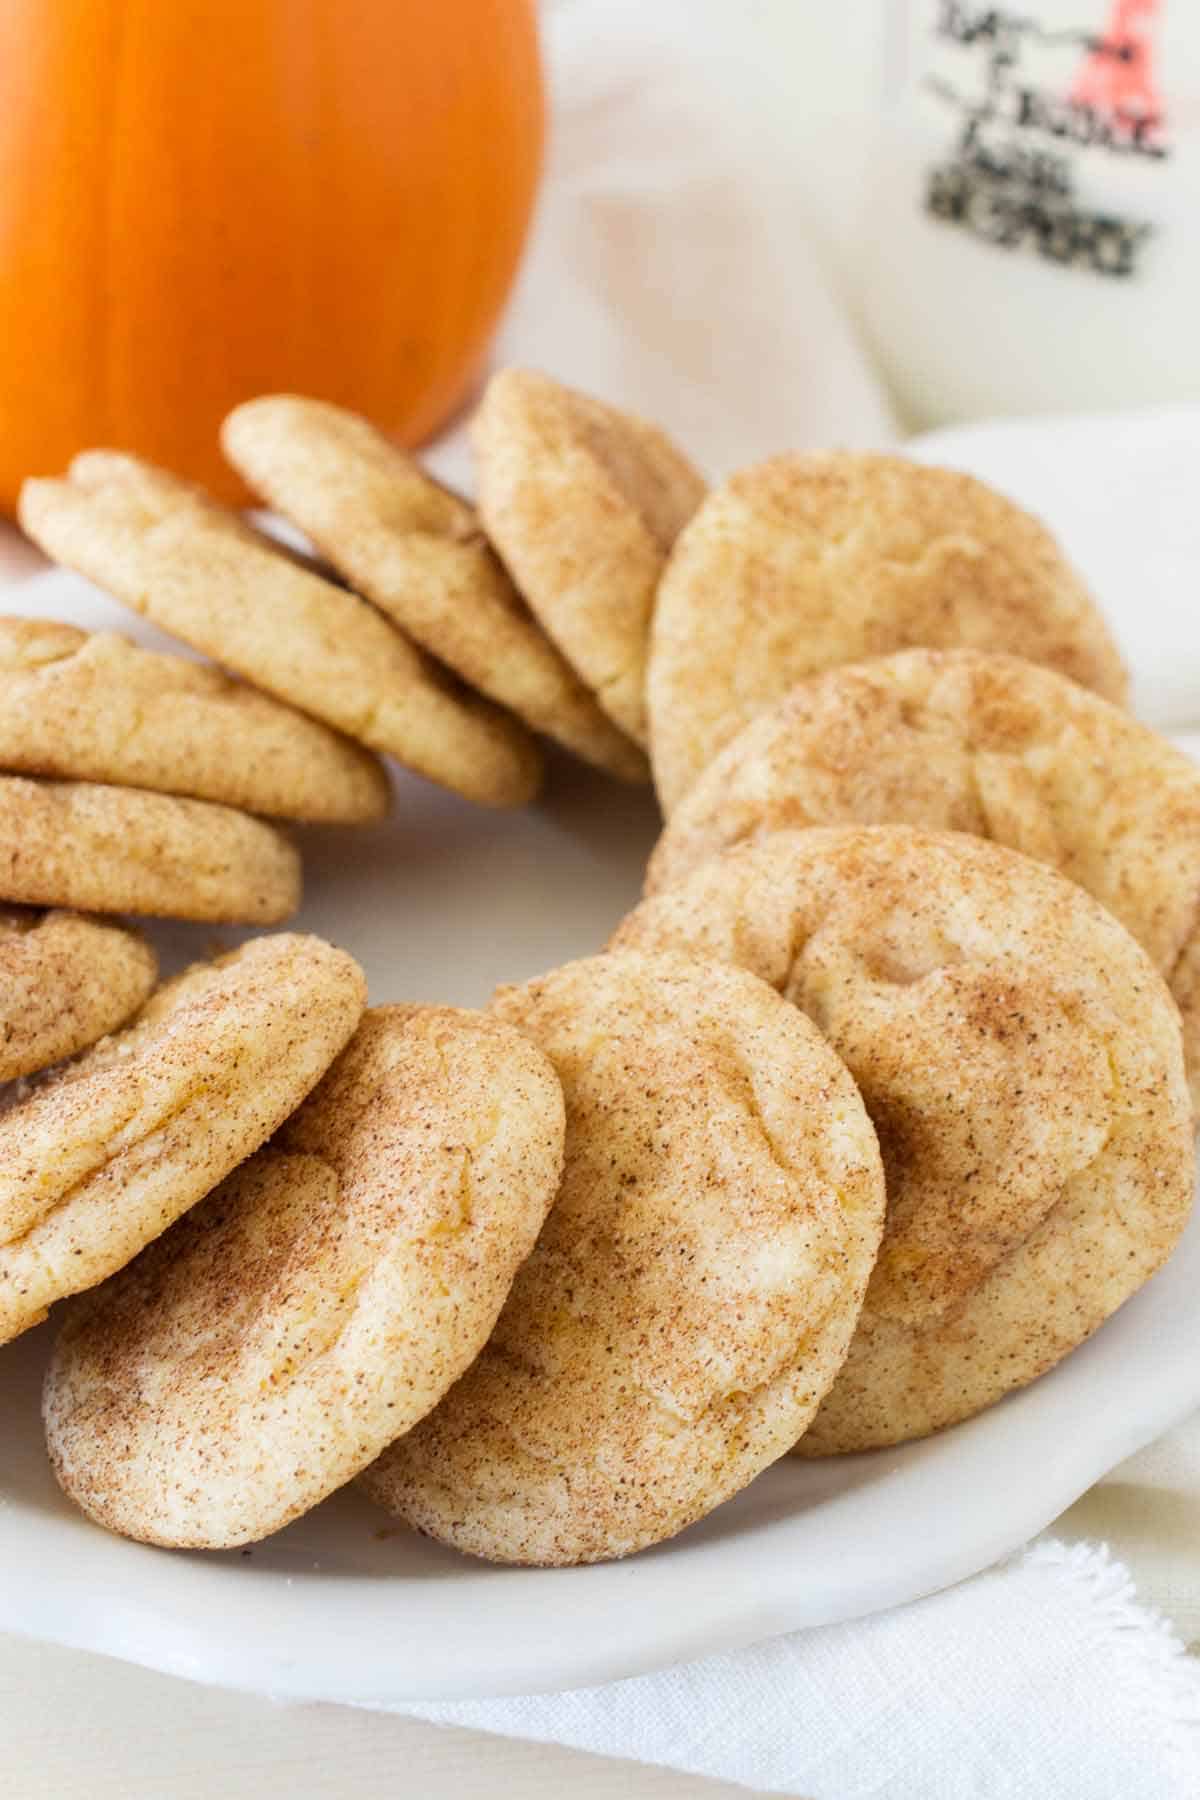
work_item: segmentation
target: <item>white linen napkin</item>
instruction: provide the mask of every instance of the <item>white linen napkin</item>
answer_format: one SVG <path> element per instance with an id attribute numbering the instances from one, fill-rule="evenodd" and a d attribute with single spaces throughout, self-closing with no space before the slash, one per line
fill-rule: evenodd
<path id="1" fill-rule="evenodd" d="M 940 1595 L 858 1623 L 811 1630 L 650 1676 L 557 1695 L 403 1708 L 404 1713 L 437 1722 L 638 1760 L 810 1800 L 1194 1800 L 1200 1789 L 1200 1672 L 1165 1623 L 1137 1603 L 1128 1573 L 1097 1546 L 1048 1542 Z"/>
<path id="2" fill-rule="evenodd" d="M 784 447 L 881 445 L 895 440 L 895 420 L 803 227 L 805 166 L 753 89 L 752 63 L 734 53 L 742 8 L 574 0 L 548 18 L 556 129 L 537 230 L 495 360 L 533 365 L 664 422 L 713 476 Z M 877 1618 L 805 1633 L 669 1671 L 571 1694 L 405 1708 L 414 1716 L 644 1760 L 815 1800 L 965 1800 L 1192 1800 L 1200 1791 L 1200 1670 L 1165 1623 L 1137 1602 L 1128 1573 L 1095 1544 L 1049 1543 L 943 1594 Z M 1136 417 L 1007 423 L 939 433 L 911 446 L 915 453 L 981 473 L 1046 517 L 1095 588 L 1135 669 L 1139 710 L 1158 725 L 1200 731 L 1200 635 L 1191 618 L 1195 571 L 1200 564 L 1200 409 Z M 1191 1631 L 1200 1619 L 1200 1422 L 1127 1464 L 1062 1521 L 1065 1534 L 1110 1535 Z M 469 456 L 453 433 L 433 454 L 440 473 L 469 486 Z M 1157 1543 L 1169 1515 L 1176 1556 L 1147 1553 L 1146 1521 Z"/>

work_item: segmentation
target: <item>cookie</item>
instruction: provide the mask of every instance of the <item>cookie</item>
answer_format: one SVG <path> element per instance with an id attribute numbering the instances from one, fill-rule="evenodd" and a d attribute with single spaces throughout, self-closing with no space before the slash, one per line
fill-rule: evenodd
<path id="1" fill-rule="evenodd" d="M 779 705 L 755 719 L 716 757 L 676 807 L 650 862 L 647 892 L 675 884 L 711 855 L 782 829 L 828 824 L 902 822 L 984 836 L 1050 864 L 1091 892 L 1129 929 L 1171 985 L 1183 1016 L 1186 1060 L 1200 1106 L 1200 767 L 1130 715 L 1050 670 L 1013 658 L 981 652 L 915 650 L 831 671 L 795 688 Z"/>
<path id="2" fill-rule="evenodd" d="M 91 1287 L 119 1269 L 258 1148 L 305 1097 L 352 1035 L 365 1005 L 365 981 L 353 958 L 312 936 L 278 934 L 253 940 L 215 963 L 194 967 L 160 990 L 130 1026 L 96 1046 L 0 1118 L 0 1343 L 38 1323 L 55 1300 Z"/>
<path id="3" fill-rule="evenodd" d="M 556 1192 L 562 1165 L 564 1101 L 553 1068 L 532 1044 L 501 1022 L 455 1009 L 397 1006 L 372 1010 L 320 1085 L 271 1142 L 119 1275 L 69 1307 L 45 1386 L 44 1411 L 51 1458 L 63 1489 L 92 1517 L 115 1532 L 163 1545 L 220 1549 L 265 1537 L 346 1482 L 434 1406 L 481 1349 Z"/>
<path id="4" fill-rule="evenodd" d="M 140 936 L 115 924 L 62 911 L 41 912 L 0 905 L 0 1083 L 37 1072 L 70 1057 L 121 1025 L 144 1004 L 156 984 L 157 962 L 153 950 Z"/>
<path id="5" fill-rule="evenodd" d="M 24 530 L 53 558 L 86 576 L 162 627 L 284 702 L 481 804 L 512 807 L 531 799 L 540 779 L 540 761 L 533 741 L 518 723 L 483 700 L 460 691 L 368 603 L 289 557 L 199 490 L 132 456 L 97 450 L 74 458 L 67 479 L 26 481 L 18 508 Z"/>
<path id="6" fill-rule="evenodd" d="M 546 1051 L 567 1096 L 566 1164 L 559 1196 L 485 1349 L 438 1407 L 367 1471 L 367 1492 L 420 1530 L 473 1554 L 507 1563 L 568 1564 L 622 1556 L 671 1536 L 734 1493 L 795 1442 L 842 1362 L 880 1237 L 884 1192 L 875 1136 L 850 1078 L 810 1024 L 760 982 L 738 970 L 626 954 L 582 960 L 496 997 L 495 1009 Z"/>
<path id="7" fill-rule="evenodd" d="M 739 473 L 710 495 L 678 542 L 661 584 L 655 612 L 647 682 L 655 785 L 668 814 L 717 753 L 753 717 L 779 700 L 795 683 L 831 667 L 910 647 L 971 648 L 1012 653 L 1048 665 L 1115 702 L 1124 700 L 1128 680 L 1110 633 L 1086 590 L 1045 527 L 1012 502 L 969 476 L 883 454 L 782 455 Z"/>
<path id="8" fill-rule="evenodd" d="M 208 922 L 266 924 L 283 921 L 298 908 L 301 892 L 300 860 L 294 847 L 268 824 L 225 806 L 135 789 L 84 782 L 63 782 L 0 776 L 0 900 L 104 912 L 127 912 Z"/>
<path id="9" fill-rule="evenodd" d="M 366 822 L 386 815 L 390 789 L 383 766 L 375 756 L 339 733 L 208 666 L 184 658 L 146 651 L 117 633 L 88 633 L 58 622 L 0 617 L 0 769 L 158 790 L 276 816 L 312 822 Z"/>
<path id="10" fill-rule="evenodd" d="M 858 1450 L 917 1438 L 972 1415 L 1046 1371 L 1102 1324 L 1166 1260 L 1184 1227 L 1192 1202 L 1195 1158 L 1178 1014 L 1159 973 L 1122 925 L 1083 890 L 1013 850 L 961 834 L 927 832 L 903 825 L 782 832 L 703 864 L 681 883 L 645 902 L 618 929 L 615 948 L 713 957 L 758 974 L 812 1019 L 851 1071 L 878 1132 L 889 1193 L 887 1227 L 849 1357 L 799 1448 L 808 1455 Z"/>
<path id="11" fill-rule="evenodd" d="M 703 479 L 662 431 L 644 421 L 533 372 L 511 369 L 492 377 L 472 426 L 481 519 L 489 536 L 536 617 L 615 723 L 639 744 L 646 744 L 645 661 L 654 594 L 672 543 L 705 494 Z"/>
<path id="12" fill-rule="evenodd" d="M 365 419 L 319 400 L 281 394 L 241 404 L 224 422 L 221 441 L 231 462 L 271 507 L 297 525 L 327 562 L 416 641 L 473 687 L 588 761 L 628 781 L 645 782 L 650 778 L 646 758 L 612 723 L 531 616 L 486 540 L 472 507 L 435 481 Z"/>

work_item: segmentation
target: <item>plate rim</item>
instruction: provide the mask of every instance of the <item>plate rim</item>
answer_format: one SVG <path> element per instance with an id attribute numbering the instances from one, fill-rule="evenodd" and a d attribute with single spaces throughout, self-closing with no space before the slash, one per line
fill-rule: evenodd
<path id="1" fill-rule="evenodd" d="M 912 1445 L 850 1457 L 790 1464 L 795 1471 L 879 1471 L 902 1492 L 945 1486 L 945 1459 L 973 1435 L 1003 1449 L 1028 1431 L 1048 1451 L 1038 1481 L 1022 1481 L 985 1528 L 964 1525 L 973 1478 L 984 1493 L 992 1486 L 994 1457 L 966 1458 L 967 1492 L 959 1487 L 944 1515 L 931 1508 L 922 1551 L 882 1579 L 876 1567 L 859 1571 L 836 1602 L 804 1596 L 779 1570 L 777 1552 L 806 1527 L 811 1507 L 772 1519 L 751 1537 L 693 1545 L 724 1508 L 665 1545 L 622 1561 L 561 1570 L 498 1569 L 464 1558 L 469 1569 L 512 1584 L 597 1582 L 620 1589 L 640 1580 L 638 1571 L 677 1557 L 692 1590 L 688 1607 L 640 1609 L 633 1637 L 588 1633 L 587 1604 L 568 1608 L 571 1631 L 548 1649 L 545 1635 L 517 1633 L 473 1660 L 457 1640 L 379 1655 L 373 1684 L 353 1657 L 340 1665 L 329 1653 L 280 1653 L 182 1617 L 176 1605 L 128 1598 L 114 1615 L 72 1605 L 70 1570 L 33 1561 L 0 1589 L 0 1629 L 17 1636 L 99 1654 L 204 1684 L 290 1702 L 323 1702 L 387 1708 L 562 1691 L 605 1684 L 737 1649 L 794 1631 L 844 1622 L 926 1597 L 993 1565 L 1038 1534 L 1109 1470 L 1191 1412 L 1200 1396 L 1200 1315 L 1189 1330 L 1186 1302 L 1200 1278 L 1200 1207 L 1196 1207 L 1169 1262 L 1088 1340 L 1040 1379 L 963 1424 Z M 1101 1380 L 1117 1389 L 1136 1387 L 1173 1335 L 1178 1364 L 1194 1377 L 1155 1387 L 1145 1408 L 1099 1409 L 1083 1445 L 1064 1437 L 1053 1452 L 1062 1417 Z M 850 1512 L 875 1509 L 869 1480 L 835 1493 L 830 1504 Z M 770 1582 L 744 1581 L 731 1599 L 724 1583 L 702 1577 L 739 1567 L 745 1575 L 772 1573 Z M 400 1573 L 395 1596 L 379 1597 L 373 1610 L 394 1605 L 400 1643 L 405 1639 L 403 1590 L 414 1581 Z M 195 1569 L 213 1569 L 215 1557 L 131 1546 L 149 1557 L 183 1558 Z M 12 1509 L 0 1502 L 0 1552 L 10 1532 Z M 74 1530 L 80 1522 L 64 1500 L 60 1522 Z M 742 1495 L 752 1494 L 773 1477 L 768 1469 Z M 685 1564 L 695 1560 L 701 1580 L 690 1580 Z"/>
<path id="2" fill-rule="evenodd" d="M 236 1605 L 212 1600 L 229 1585 L 174 1576 L 122 1584 L 133 1550 L 154 1559 L 184 1556 L 113 1541 L 83 1582 L 71 1565 L 74 1534 L 97 1531 L 66 1504 L 42 1516 L 0 1491 L 0 1629 L 19 1637 L 99 1654 L 205 1684 L 292 1701 L 320 1700 L 379 1707 L 554 1691 L 608 1682 L 912 1601 L 974 1574 L 1029 1540 L 1119 1462 L 1200 1405 L 1200 1211 L 1195 1210 L 1165 1268 L 1087 1341 L 1040 1380 L 963 1425 L 917 1445 L 835 1461 L 842 1472 L 864 1466 L 896 1475 L 891 1500 L 927 1498 L 926 1537 L 900 1569 L 863 1565 L 842 1587 L 805 1588 L 805 1535 L 814 1509 L 746 1528 L 761 1495 L 788 1486 L 787 1473 L 770 1469 L 737 1498 L 673 1542 L 627 1560 L 580 1570 L 494 1571 L 503 1583 L 466 1582 L 465 1592 L 531 1592 L 531 1600 L 502 1609 L 513 1625 L 507 1640 L 470 1644 L 470 1621 L 439 1637 L 437 1608 L 423 1607 L 425 1640 L 407 1645 L 405 1593 L 444 1585 L 403 1573 L 380 1580 L 374 1605 L 362 1610 L 379 1642 L 384 1621 L 395 1637 L 367 1674 L 364 1659 L 334 1655 L 327 1646 L 289 1643 L 277 1626 L 271 1651 L 251 1631 L 239 1637 L 234 1622 L 249 1615 L 243 1585 Z M 90 629 L 112 625 L 145 642 L 155 636 L 76 578 L 50 572 L 9 591 L 9 610 L 43 616 L 66 581 L 63 617 L 85 610 Z M 947 1471 L 961 1464 L 979 1489 L 980 1517 L 965 1521 L 960 1489 L 942 1517 Z M 985 1521 L 997 1457 L 1034 1467 Z M 879 1520 L 877 1482 L 817 1504 Z M 547 1621 L 538 1583 L 567 1593 L 566 1618 Z M 791 1462 L 794 1488 L 831 1478 L 798 1474 L 834 1465 Z M 252 1597 L 283 1576 L 262 1566 L 248 1586 Z M 292 1615 L 309 1621 L 319 1609 L 307 1599 Z M 630 1605 L 631 1592 L 650 1594 L 650 1606 Z M 604 1613 L 605 1632 L 589 1631 L 589 1620 Z M 188 1612 L 188 1597 L 203 1591 L 205 1603 Z M 1084 1442 L 1069 1428 L 1082 1415 Z M 801 1576 L 789 1565 L 797 1543 Z M 335 1594 L 347 1578 L 331 1574 Z"/>

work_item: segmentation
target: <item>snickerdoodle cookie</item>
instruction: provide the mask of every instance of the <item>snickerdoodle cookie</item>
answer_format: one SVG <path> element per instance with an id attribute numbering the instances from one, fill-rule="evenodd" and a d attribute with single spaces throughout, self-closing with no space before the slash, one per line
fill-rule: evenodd
<path id="1" fill-rule="evenodd" d="M 1124 927 L 1082 889 L 1014 851 L 964 835 L 893 826 L 783 832 L 710 861 L 633 911 L 615 936 L 615 948 L 711 957 L 755 972 L 811 1018 L 854 1076 L 879 1134 L 888 1188 L 888 1225 L 849 1357 L 799 1448 L 810 1454 L 863 1449 L 922 1436 L 971 1415 L 1047 1370 L 1113 1313 L 1169 1256 L 1191 1208 L 1194 1173 L 1192 1118 L 1177 1011 L 1158 972 Z"/>
<path id="2" fill-rule="evenodd" d="M 128 912 L 209 922 L 263 924 L 281 922 L 298 908 L 301 891 L 300 859 L 294 847 L 275 829 L 258 819 L 225 806 L 143 790 L 99 784 L 0 776 L 0 900 L 104 912 Z"/>
<path id="3" fill-rule="evenodd" d="M 653 598 L 671 545 L 704 496 L 705 482 L 659 428 L 535 372 L 510 368 L 492 377 L 472 426 L 481 517 L 489 536 L 535 615 L 617 725 L 639 744 L 646 744 L 645 666 Z"/>
<path id="4" fill-rule="evenodd" d="M 812 1026 L 761 982 L 739 970 L 633 953 L 582 960 L 496 997 L 495 1010 L 539 1044 L 557 1069 L 566 1097 L 566 1165 L 557 1201 L 484 1350 L 439 1406 L 363 1477 L 369 1493 L 421 1530 L 476 1555 L 511 1563 L 568 1564 L 622 1556 L 674 1534 L 735 1492 L 789 1447 L 810 1419 L 845 1356 L 881 1230 L 884 1190 L 875 1135 L 849 1076 Z"/>
<path id="5" fill-rule="evenodd" d="M 879 454 L 780 455 L 737 474 L 711 493 L 680 537 L 661 582 L 655 608 L 647 680 L 654 779 L 665 812 L 670 812 L 720 749 L 757 713 L 772 705 L 800 680 L 839 664 L 914 646 L 1005 651 L 1049 665 L 1116 702 L 1126 695 L 1126 673 L 1104 620 L 1046 528 L 1022 509 L 971 476 Z"/>
<path id="6" fill-rule="evenodd" d="M 388 811 L 389 787 L 383 765 L 369 751 L 326 726 L 205 664 L 139 648 L 117 633 L 89 633 L 55 621 L 0 617 L 0 770 L 153 789 L 208 800 L 254 812 L 306 821 L 359 822 L 378 819 Z"/>
<path id="7" fill-rule="evenodd" d="M 648 866 L 647 893 L 675 884 L 711 855 L 782 829 L 845 823 L 904 823 L 971 832 L 1051 864 L 1098 898 L 1139 941 L 1171 985 L 1183 1016 L 1187 1062 L 1195 1086 L 1200 1072 L 1200 767 L 1132 716 L 1054 672 L 1012 657 L 982 652 L 915 650 L 835 669 L 795 688 L 780 704 L 755 719 L 716 757 L 676 807 Z"/>
<path id="8" fill-rule="evenodd" d="M 226 454 L 254 489 L 278 512 L 299 527 L 329 564 L 419 643 L 472 686 L 588 761 L 630 781 L 646 781 L 649 773 L 645 757 L 613 723 L 534 620 L 485 537 L 472 507 L 433 479 L 367 420 L 321 400 L 279 394 L 245 402 L 228 415 L 221 432 Z"/>
<path id="9" fill-rule="evenodd" d="M 489 703 L 460 690 L 368 603 L 289 557 L 199 490 L 162 470 L 116 451 L 91 451 L 74 458 L 67 479 L 26 481 L 18 508 L 24 530 L 52 557 L 111 591 L 118 599 L 269 693 L 416 771 L 485 805 L 514 806 L 531 798 L 541 777 L 535 743 L 517 722 Z"/>
<path id="10" fill-rule="evenodd" d="M 255 939 L 212 964 L 198 965 L 163 987 L 129 1026 L 95 1046 L 0 1117 L 0 1343 L 40 1321 L 53 1301 L 92 1286 L 120 1268 L 261 1145 L 308 1093 L 353 1033 L 365 1005 L 365 982 L 354 959 L 314 937 L 281 933 Z"/>
<path id="11" fill-rule="evenodd" d="M 431 1409 L 479 1352 L 554 1197 L 562 1168 L 564 1101 L 554 1069 L 533 1043 L 495 1019 L 450 1008 L 395 1006 L 371 1011 L 317 1089 L 270 1143 L 121 1273 L 69 1307 L 44 1390 L 48 1442 L 59 1482 L 86 1512 L 111 1529 L 158 1544 L 214 1548 L 261 1539 L 344 1483 Z"/>
<path id="12" fill-rule="evenodd" d="M 118 1027 L 142 1006 L 154 987 L 158 967 L 154 951 L 139 935 L 107 920 L 88 918 L 66 911 L 44 912 L 0 905 L 0 1083 L 39 1071 L 70 1057 Z"/>

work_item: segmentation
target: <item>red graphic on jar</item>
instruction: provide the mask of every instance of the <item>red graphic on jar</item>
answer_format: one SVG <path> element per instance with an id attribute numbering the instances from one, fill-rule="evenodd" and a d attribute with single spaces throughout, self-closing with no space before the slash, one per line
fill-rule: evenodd
<path id="1" fill-rule="evenodd" d="M 929 169 L 923 203 L 934 217 L 1000 249 L 1031 250 L 1048 261 L 1110 277 L 1134 276 L 1156 228 L 1151 220 L 1107 203 L 1100 182 L 1109 158 L 1153 168 L 1170 154 L 1155 71 L 1156 33 L 1162 17 L 1162 0 L 1109 0 L 1107 30 L 1091 26 L 1048 27 L 1025 11 L 1009 10 L 985 0 L 941 0 L 934 35 L 961 54 L 961 67 L 975 69 L 975 86 L 940 68 L 926 76 L 925 87 L 958 113 L 960 124 L 947 156 Z M 1064 79 L 1060 56 L 1080 57 L 1074 82 Z"/>
<path id="2" fill-rule="evenodd" d="M 1155 42 L 1162 16 L 1162 0 L 1113 0 L 1108 24 L 1101 37 L 1092 44 L 1070 92 L 1073 104 L 1087 107 L 1122 124 L 1133 135 L 1143 140 L 1162 126 L 1165 117 L 1154 68 Z"/>

